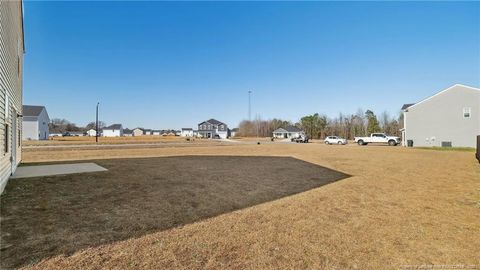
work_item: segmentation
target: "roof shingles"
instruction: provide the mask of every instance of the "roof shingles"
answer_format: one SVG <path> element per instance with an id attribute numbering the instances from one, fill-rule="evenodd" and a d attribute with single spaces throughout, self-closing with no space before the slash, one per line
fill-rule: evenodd
<path id="1" fill-rule="evenodd" d="M 23 116 L 38 117 L 45 108 L 44 106 L 43 106 L 24 105 L 23 106 Z"/>

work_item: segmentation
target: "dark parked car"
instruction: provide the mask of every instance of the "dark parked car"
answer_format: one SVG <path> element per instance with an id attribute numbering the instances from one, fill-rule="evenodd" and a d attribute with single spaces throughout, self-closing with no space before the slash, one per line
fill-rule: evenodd
<path id="1" fill-rule="evenodd" d="M 66 132 L 62 134 L 62 137 L 69 137 L 73 136 L 70 132 Z"/>
<path id="2" fill-rule="evenodd" d="M 302 143 L 308 143 L 309 141 L 309 137 L 307 136 L 300 136 L 296 138 L 292 138 L 291 141 L 291 142 Z"/>

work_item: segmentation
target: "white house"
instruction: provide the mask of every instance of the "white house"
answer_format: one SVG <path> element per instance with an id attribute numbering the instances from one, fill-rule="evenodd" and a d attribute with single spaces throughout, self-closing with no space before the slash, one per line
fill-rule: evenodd
<path id="1" fill-rule="evenodd" d="M 50 120 L 47 112 L 45 106 L 41 106 L 23 105 L 23 115 L 22 136 L 23 140 L 48 140 L 49 136 L 49 124 Z"/>
<path id="2" fill-rule="evenodd" d="M 95 129 L 91 129 L 87 131 L 86 130 L 86 135 L 91 137 L 95 137 L 96 135 L 96 131 Z"/>
<path id="3" fill-rule="evenodd" d="M 230 130 L 230 137 L 234 137 L 238 136 L 239 130 L 239 128 L 234 128 Z"/>
<path id="4" fill-rule="evenodd" d="M 110 126 L 103 129 L 103 134 L 101 134 L 105 137 L 119 137 L 123 136 L 123 128 L 121 124 L 114 124 Z"/>
<path id="5" fill-rule="evenodd" d="M 132 137 L 133 135 L 133 130 L 131 130 L 127 128 L 125 129 L 123 129 L 123 136 L 126 137 Z"/>
<path id="6" fill-rule="evenodd" d="M 304 131 L 294 126 L 288 126 L 284 128 L 275 129 L 277 130 L 273 131 L 273 137 L 276 138 L 286 138 L 284 139 L 291 138 L 297 138 L 305 135 Z"/>
<path id="7" fill-rule="evenodd" d="M 135 128 L 134 130 L 133 128 L 132 135 L 135 136 L 143 136 L 144 134 L 144 130 L 141 128 Z"/>
<path id="8" fill-rule="evenodd" d="M 402 145 L 407 145 L 409 140 L 413 142 L 413 146 L 440 147 L 476 147 L 476 136 L 480 134 L 480 89 L 463 85 L 456 84 L 438 93 L 415 104 L 405 104 L 402 108 L 404 119 L 404 127 L 402 130 Z"/>
<path id="9" fill-rule="evenodd" d="M 193 129 L 191 128 L 182 128 L 181 131 L 180 136 L 183 137 L 193 137 L 194 135 Z"/>

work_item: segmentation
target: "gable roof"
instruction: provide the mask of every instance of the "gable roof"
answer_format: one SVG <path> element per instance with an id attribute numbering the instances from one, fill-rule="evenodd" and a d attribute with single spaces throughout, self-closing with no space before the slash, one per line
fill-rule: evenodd
<path id="1" fill-rule="evenodd" d="M 277 129 L 273 132 L 276 133 L 289 133 L 298 132 L 302 132 L 302 130 L 294 126 L 286 126 L 288 127 L 280 128 Z"/>
<path id="2" fill-rule="evenodd" d="M 289 132 L 301 132 L 302 130 L 294 126 L 288 126 L 283 129 L 287 130 Z"/>
<path id="3" fill-rule="evenodd" d="M 38 117 L 45 108 L 44 106 L 27 105 L 23 105 L 23 116 L 32 117 Z"/>
<path id="4" fill-rule="evenodd" d="M 204 124 L 202 123 L 207 123 L 215 125 L 219 125 L 221 124 L 226 125 L 226 124 L 222 122 L 212 118 L 213 119 L 210 119 L 206 121 L 200 123 L 199 125 Z"/>
<path id="5" fill-rule="evenodd" d="M 275 130 L 274 129 L 273 133 L 286 133 L 287 131 L 283 128 L 279 128 Z"/>
<path id="6" fill-rule="evenodd" d="M 478 88 L 468 86 L 460 84 L 456 84 L 454 85 L 449 87 L 427 98 L 426 98 L 419 102 L 407 107 L 407 108 L 411 108 L 431 99 L 445 92 L 446 92 L 456 88 L 454 87 L 462 87 L 471 90 L 480 91 L 480 89 Z M 406 109 L 401 109 L 404 110 Z"/>
<path id="7" fill-rule="evenodd" d="M 113 130 L 122 129 L 122 125 L 120 124 L 114 124 L 112 125 L 111 125 L 107 127 L 106 127 L 102 130 Z"/>
<path id="8" fill-rule="evenodd" d="M 410 103 L 408 104 L 404 104 L 401 109 L 402 110 L 404 110 L 416 104 L 414 103 Z"/>

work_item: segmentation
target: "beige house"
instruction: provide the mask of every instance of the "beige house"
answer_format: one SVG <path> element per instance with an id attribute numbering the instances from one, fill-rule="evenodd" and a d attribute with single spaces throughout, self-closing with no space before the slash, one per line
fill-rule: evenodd
<path id="1" fill-rule="evenodd" d="M 477 135 L 480 135 L 480 89 L 459 84 L 456 84 L 434 95 L 414 104 L 406 104 L 402 107 L 404 119 L 404 127 L 402 130 L 402 142 L 405 147 L 410 142 L 413 146 L 428 147 L 475 147 Z"/>
<path id="2" fill-rule="evenodd" d="M 144 134 L 144 130 L 140 128 L 134 128 L 132 132 L 133 136 L 143 136 Z"/>
<path id="3" fill-rule="evenodd" d="M 286 126 L 288 127 L 280 128 L 279 128 L 274 131 L 273 132 L 273 137 L 276 138 L 281 138 L 285 139 L 290 138 L 297 138 L 305 135 L 305 132 L 302 130 L 294 126 Z"/>
<path id="4" fill-rule="evenodd" d="M 0 28 L 1 32 L 0 45 L 0 151 L 0 193 L 2 193 L 7 183 L 8 179 L 15 170 L 21 159 L 22 102 L 23 74 L 24 35 L 23 30 L 23 9 L 21 1 L 0 1 Z"/>

